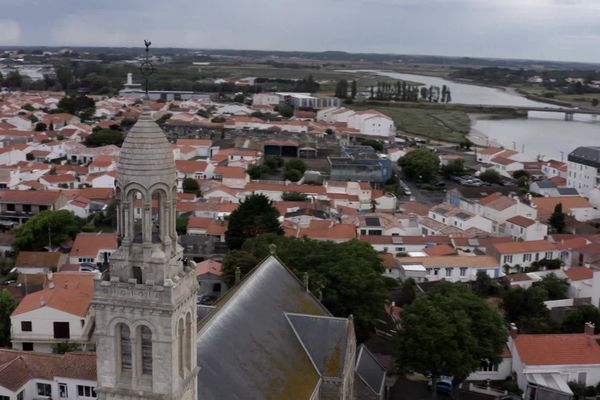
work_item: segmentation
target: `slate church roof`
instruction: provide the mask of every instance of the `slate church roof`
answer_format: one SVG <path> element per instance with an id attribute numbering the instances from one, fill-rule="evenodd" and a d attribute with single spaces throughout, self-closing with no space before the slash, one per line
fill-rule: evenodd
<path id="1" fill-rule="evenodd" d="M 342 318 L 334 318 L 288 269 L 277 258 L 270 256 L 257 266 L 248 277 L 224 296 L 201 322 L 197 336 L 198 376 L 198 398 L 205 400 L 230 399 L 309 399 L 318 391 L 322 376 L 333 377 L 342 376 L 348 341 L 354 334 L 351 320 Z"/>

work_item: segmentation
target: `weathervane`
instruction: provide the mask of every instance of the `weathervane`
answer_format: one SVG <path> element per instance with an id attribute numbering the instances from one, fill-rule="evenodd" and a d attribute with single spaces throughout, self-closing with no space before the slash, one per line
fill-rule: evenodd
<path id="1" fill-rule="evenodd" d="M 145 59 L 142 63 L 140 67 L 141 73 L 143 77 L 144 75 L 145 81 L 145 89 L 146 97 L 148 97 L 149 83 L 149 79 L 150 75 L 154 72 L 154 68 L 149 58 L 149 47 L 151 46 L 151 42 L 148 40 L 144 40 L 145 48 L 146 46 L 145 53 Z"/>

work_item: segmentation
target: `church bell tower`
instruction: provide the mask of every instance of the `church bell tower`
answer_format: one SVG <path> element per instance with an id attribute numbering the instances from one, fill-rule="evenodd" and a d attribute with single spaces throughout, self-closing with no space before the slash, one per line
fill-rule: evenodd
<path id="1" fill-rule="evenodd" d="M 116 195 L 118 250 L 111 256 L 109 272 L 97 279 L 93 305 L 96 320 L 97 390 L 99 399 L 132 400 L 139 399 L 196 400 L 197 387 L 196 336 L 197 327 L 196 300 L 197 283 L 194 270 L 183 263 L 182 247 L 177 243 L 176 224 L 176 203 L 177 191 L 175 163 L 172 151 L 164 133 L 151 117 L 150 110 L 146 102 L 141 116 L 127 135 L 121 150 L 117 167 Z"/>

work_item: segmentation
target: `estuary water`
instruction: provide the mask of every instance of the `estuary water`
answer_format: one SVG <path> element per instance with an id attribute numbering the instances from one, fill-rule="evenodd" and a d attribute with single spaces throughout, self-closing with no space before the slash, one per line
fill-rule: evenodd
<path id="1" fill-rule="evenodd" d="M 600 146 L 600 117 L 575 114 L 574 121 L 564 121 L 564 114 L 549 112 L 530 112 L 528 119 L 474 120 L 471 129 L 471 136 L 473 141 L 481 145 L 499 145 L 535 156 L 541 155 L 546 159 L 566 160 L 568 153 L 578 146 Z M 453 81 L 441 78 L 421 75 L 371 70 L 361 70 L 383 76 L 430 85 L 440 86 L 445 85 L 450 88 L 453 103 L 476 105 L 527 106 L 555 108 L 555 105 L 530 100 L 509 89 L 500 89 Z"/>

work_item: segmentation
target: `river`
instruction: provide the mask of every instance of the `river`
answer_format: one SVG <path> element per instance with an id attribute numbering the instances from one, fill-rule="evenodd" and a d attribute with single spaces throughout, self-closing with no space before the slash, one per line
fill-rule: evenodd
<path id="1" fill-rule="evenodd" d="M 529 112 L 529 119 L 506 119 L 496 120 L 474 119 L 471 128 L 471 138 L 478 144 L 496 144 L 509 148 L 514 148 L 534 156 L 542 155 L 546 159 L 566 160 L 566 156 L 577 146 L 592 145 L 600 145 L 600 117 L 594 117 L 587 115 L 575 115 L 575 121 L 564 121 L 564 114 L 545 112 Z M 371 70 L 360 70 L 364 72 L 371 72 L 378 75 L 430 85 L 440 86 L 445 85 L 450 88 L 453 103 L 483 105 L 556 107 L 550 104 L 530 100 L 508 89 L 504 90 L 471 84 L 461 83 L 441 78 L 421 75 Z"/>

